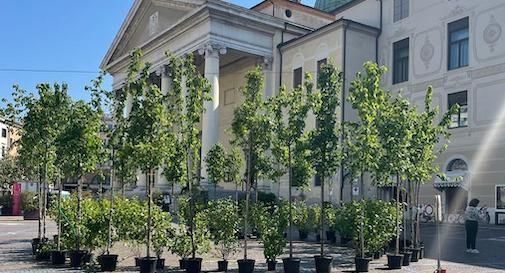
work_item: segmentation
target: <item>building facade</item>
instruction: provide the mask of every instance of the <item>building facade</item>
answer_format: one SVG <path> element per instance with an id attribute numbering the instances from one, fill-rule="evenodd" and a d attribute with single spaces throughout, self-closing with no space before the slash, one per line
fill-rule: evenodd
<path id="1" fill-rule="evenodd" d="M 422 188 L 422 203 L 433 204 L 433 194 L 441 193 L 446 213 L 458 212 L 470 198 L 479 198 L 482 205 L 488 206 L 492 217 L 495 211 L 505 210 L 505 172 L 505 140 L 502 123 L 505 118 L 505 80 L 505 40 L 502 30 L 505 25 L 505 3 L 500 0 L 473 1 L 469 0 L 318 0 L 315 9 L 295 1 L 279 0 L 264 1 L 249 9 L 219 0 L 136 0 L 100 66 L 114 77 L 113 88 L 120 89 L 125 79 L 129 53 L 134 47 L 144 50 L 144 60 L 153 64 L 153 73 L 165 93 L 170 90 L 170 79 L 164 70 L 166 50 L 181 55 L 194 52 L 195 62 L 212 85 L 212 102 L 207 103 L 202 125 L 203 156 L 213 144 L 219 142 L 228 147 L 229 137 L 227 132 L 233 116 L 233 110 L 241 101 L 238 89 L 245 84 L 244 74 L 258 63 L 264 67 L 266 97 L 273 95 L 283 83 L 290 89 L 306 71 L 316 77 L 318 65 L 325 62 L 333 62 L 344 75 L 344 94 L 339 112 L 341 119 L 350 120 L 356 116 L 345 102 L 345 96 L 355 73 L 361 70 L 363 62 L 370 60 L 388 66 L 390 70 L 383 82 L 391 92 L 401 92 L 415 105 L 422 106 L 426 87 L 431 84 L 434 89 L 434 103 L 444 113 L 453 103 L 462 106 L 451 122 L 452 139 L 448 150 L 439 159 L 438 164 L 450 179 L 446 181 L 430 181 Z M 345 179 L 346 175 L 343 170 L 333 178 L 328 196 L 330 201 L 337 202 L 353 198 L 353 193 L 362 191 L 369 197 L 390 195 L 392 189 L 378 189 L 369 185 L 360 188 Z M 287 191 L 287 179 L 278 184 L 263 181 L 259 188 L 285 196 Z M 303 194 L 310 201 L 317 201 L 319 187 L 315 179 L 311 191 Z M 155 178 L 157 187 L 165 188 L 168 184 L 159 172 Z M 145 187 L 143 176 L 139 176 L 138 188 Z M 308 117 L 308 127 L 314 127 L 313 117 Z"/>

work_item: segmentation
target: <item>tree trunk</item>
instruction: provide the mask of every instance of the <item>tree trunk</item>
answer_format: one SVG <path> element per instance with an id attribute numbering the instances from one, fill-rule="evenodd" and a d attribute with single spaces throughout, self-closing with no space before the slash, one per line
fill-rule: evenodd
<path id="1" fill-rule="evenodd" d="M 112 246 L 112 230 L 113 222 L 114 202 L 114 163 L 113 165 L 114 159 L 114 150 L 112 150 L 112 163 L 111 167 L 110 184 L 110 203 L 109 214 L 108 235 L 107 247 L 106 252 L 108 256 L 110 253 L 110 249 Z"/>
<path id="2" fill-rule="evenodd" d="M 253 178 L 252 171 L 252 134 L 253 133 L 249 132 L 249 145 L 247 153 L 248 153 L 247 160 L 247 178 L 245 183 L 246 191 L 246 199 L 244 217 L 244 260 L 248 259 L 247 258 L 247 246 L 248 226 L 249 204 L 250 188 L 252 185 L 252 176 Z"/>
<path id="3" fill-rule="evenodd" d="M 396 215 L 395 219 L 396 223 L 396 234 L 395 253 L 397 255 L 399 255 L 400 239 L 400 226 L 399 222 L 400 204 L 400 200 L 399 202 L 400 196 L 400 181 L 399 174 L 397 174 L 396 191 Z"/>
<path id="4" fill-rule="evenodd" d="M 292 215 L 292 185 L 293 173 L 291 159 L 292 161 L 291 148 L 292 147 L 288 147 L 288 171 L 289 169 L 288 176 L 288 184 L 289 214 L 289 258 L 293 258 L 293 252 L 292 223 L 293 222 Z M 279 189 L 280 187 L 280 178 L 279 180 Z"/>
<path id="5" fill-rule="evenodd" d="M 420 243 L 421 239 L 420 234 L 420 226 L 419 219 L 421 211 L 419 210 L 416 215 L 416 247 L 418 247 Z M 420 204 L 419 200 L 420 196 L 420 188 L 421 182 L 417 182 L 416 185 L 416 205 L 418 208 Z"/>
<path id="6" fill-rule="evenodd" d="M 78 179 L 77 192 L 77 199 L 78 197 L 77 204 L 77 219 L 76 238 L 76 250 L 79 251 L 81 246 L 80 241 L 80 229 L 82 218 L 82 209 L 81 205 L 82 199 L 82 178 L 80 175 Z"/>
<path id="7" fill-rule="evenodd" d="M 38 202 L 38 209 L 39 207 L 38 214 L 38 237 L 40 241 L 42 238 L 42 209 L 43 205 L 42 200 L 43 200 L 42 191 L 42 175 L 40 167 L 39 168 L 39 183 L 37 184 Z"/>
<path id="8" fill-rule="evenodd" d="M 321 176 L 321 206 L 320 225 L 320 255 L 323 256 L 324 256 L 324 215 L 325 211 L 324 202 L 324 193 L 325 177 L 323 176 Z"/>
<path id="9" fill-rule="evenodd" d="M 412 192 L 413 190 L 415 195 L 415 187 L 413 187 L 412 183 L 409 179 L 408 181 L 408 195 L 409 193 L 408 200 L 409 200 L 408 204 L 408 208 L 410 219 L 410 238 L 411 240 L 410 247 L 413 248 L 415 247 L 414 243 L 415 239 L 415 220 L 416 216 L 414 215 L 415 209 L 414 203 L 412 199 Z"/>
<path id="10" fill-rule="evenodd" d="M 146 257 L 150 258 L 151 238 L 151 228 L 152 224 L 151 209 L 152 201 L 151 186 L 152 188 L 151 183 L 150 174 L 152 170 L 150 169 L 146 174 L 147 189 L 148 205 L 147 225 L 146 244 Z"/>
<path id="11" fill-rule="evenodd" d="M 61 211 L 61 198 L 62 186 L 62 182 L 61 178 L 59 178 L 58 187 L 58 207 L 57 205 L 58 211 L 58 231 L 57 250 L 60 251 L 61 251 Z"/>

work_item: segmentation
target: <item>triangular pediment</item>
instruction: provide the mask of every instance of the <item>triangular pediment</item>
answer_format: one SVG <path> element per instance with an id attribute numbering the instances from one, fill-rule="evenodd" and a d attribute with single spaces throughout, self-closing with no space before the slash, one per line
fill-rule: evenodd
<path id="1" fill-rule="evenodd" d="M 157 35 L 161 32 L 173 26 L 180 19 L 192 11 L 204 4 L 204 0 L 136 0 L 122 25 L 101 65 L 102 69 L 115 60 L 131 51 L 132 49 L 140 46 Z"/>

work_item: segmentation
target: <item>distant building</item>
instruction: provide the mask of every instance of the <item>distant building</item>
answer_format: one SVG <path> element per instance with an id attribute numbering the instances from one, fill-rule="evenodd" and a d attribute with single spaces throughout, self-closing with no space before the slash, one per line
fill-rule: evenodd
<path id="1" fill-rule="evenodd" d="M 445 212 L 452 213 L 462 209 L 470 198 L 479 198 L 482 205 L 487 205 L 494 216 L 494 211 L 505 212 L 505 133 L 504 128 L 505 116 L 505 2 L 501 0 L 476 1 L 472 0 L 440 1 L 435 0 L 317 0 L 315 8 L 301 4 L 297 1 L 277 0 L 262 1 L 250 9 L 219 0 L 136 0 L 100 66 L 113 75 L 113 88 L 120 90 L 125 80 L 130 50 L 138 47 L 144 51 L 144 61 L 151 62 L 153 75 L 164 92 L 168 92 L 170 80 L 166 68 L 165 52 L 170 51 L 178 55 L 194 53 L 197 66 L 211 82 L 213 103 L 207 103 L 202 124 L 203 156 L 217 141 L 229 146 L 229 135 L 225 131 L 230 125 L 234 109 L 240 102 L 239 88 L 245 84 L 244 74 L 257 64 L 263 66 L 266 81 L 265 96 L 272 96 L 283 83 L 289 88 L 301 83 L 304 73 L 311 73 L 315 80 L 319 65 L 331 60 L 344 74 L 344 88 L 347 92 L 355 73 L 361 70 L 363 62 L 371 60 L 390 67 L 390 72 L 384 78 L 385 85 L 393 92 L 401 91 L 415 105 L 422 106 L 424 91 L 428 85 L 434 86 L 434 103 L 444 112 L 456 103 L 462 107 L 452 118 L 451 127 L 452 141 L 447 152 L 440 157 L 438 164 L 451 179 L 447 181 L 429 181 L 422 189 L 422 203 L 433 203 L 433 194 L 441 193 Z M 345 171 L 333 177 L 327 196 L 329 201 L 338 202 L 351 199 L 354 194 L 364 191 L 366 196 L 390 198 L 395 188 L 377 188 L 367 184 L 363 190 L 347 181 Z M 261 181 L 261 190 L 287 195 L 287 182 L 285 178 L 279 186 L 269 181 Z M 309 202 L 318 200 L 320 188 L 319 180 L 315 178 L 310 192 L 304 194 Z M 340 118 L 351 121 L 356 115 L 343 98 Z M 156 177 L 156 187 L 166 187 L 167 181 L 158 173 Z M 145 187 L 145 179 L 139 175 L 138 188 Z M 314 118 L 308 118 L 308 128 L 314 127 Z M 455 180 L 455 176 L 462 177 L 462 181 Z"/>

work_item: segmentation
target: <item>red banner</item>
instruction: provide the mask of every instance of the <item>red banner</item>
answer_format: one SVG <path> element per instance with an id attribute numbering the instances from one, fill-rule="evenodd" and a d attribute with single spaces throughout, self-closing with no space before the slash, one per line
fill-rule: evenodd
<path id="1" fill-rule="evenodd" d="M 14 182 L 12 186 L 12 214 L 16 216 L 17 216 L 21 215 L 21 184 L 17 182 Z"/>

